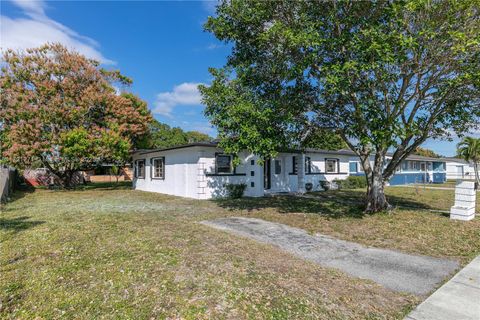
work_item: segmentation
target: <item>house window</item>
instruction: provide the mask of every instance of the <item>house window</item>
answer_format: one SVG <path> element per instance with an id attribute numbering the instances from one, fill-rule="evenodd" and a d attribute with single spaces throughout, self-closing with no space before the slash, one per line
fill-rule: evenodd
<path id="1" fill-rule="evenodd" d="M 135 177 L 139 179 L 144 179 L 145 177 L 145 161 L 143 158 L 142 160 L 138 160 L 136 161 L 135 172 Z"/>
<path id="2" fill-rule="evenodd" d="M 357 173 L 358 171 L 358 163 L 356 162 L 350 162 L 349 165 L 349 171 L 352 173 Z"/>
<path id="3" fill-rule="evenodd" d="M 305 157 L 305 173 L 310 173 L 312 172 L 311 163 L 311 158 L 309 157 Z"/>
<path id="4" fill-rule="evenodd" d="M 221 154 L 217 154 L 215 159 L 216 169 L 216 173 L 232 173 L 232 157 L 229 155 Z"/>
<path id="5" fill-rule="evenodd" d="M 336 159 L 327 159 L 325 160 L 325 164 L 326 172 L 329 173 L 337 173 L 338 171 L 338 160 Z"/>
<path id="6" fill-rule="evenodd" d="M 413 170 L 419 170 L 419 162 L 417 161 L 410 161 L 412 171 Z"/>
<path id="7" fill-rule="evenodd" d="M 281 160 L 275 160 L 274 163 L 274 170 L 276 175 L 281 174 Z"/>
<path id="8" fill-rule="evenodd" d="M 152 161 L 152 178 L 155 179 L 165 179 L 165 158 L 163 157 L 159 158 L 154 158 Z"/>
<path id="9" fill-rule="evenodd" d="M 422 162 L 421 164 L 420 162 L 420 171 L 426 171 L 426 163 Z"/>

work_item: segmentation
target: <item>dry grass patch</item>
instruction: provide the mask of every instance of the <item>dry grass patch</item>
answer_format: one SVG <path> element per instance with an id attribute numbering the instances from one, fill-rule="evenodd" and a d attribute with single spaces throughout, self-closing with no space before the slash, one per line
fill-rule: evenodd
<path id="1" fill-rule="evenodd" d="M 251 214 L 248 210 L 227 210 L 215 202 L 188 200 L 151 193 L 109 188 L 110 189 L 73 191 L 69 192 L 38 190 L 32 193 L 19 193 L 16 200 L 2 207 L 0 229 L 2 253 L 0 264 L 2 277 L 0 292 L 2 318 L 21 319 L 45 318 L 49 319 L 64 318 L 68 319 L 123 318 L 140 319 L 153 318 L 212 319 L 399 319 L 418 302 L 418 298 L 393 292 L 371 282 L 352 278 L 342 273 L 298 259 L 273 247 L 217 231 L 197 223 L 202 219 L 233 215 Z M 277 212 L 278 219 L 287 216 Z M 255 210 L 260 216 L 262 210 Z"/>
<path id="2" fill-rule="evenodd" d="M 240 215 L 238 209 L 244 215 L 282 223 L 307 230 L 312 233 L 322 233 L 346 240 L 353 241 L 367 245 L 390 249 L 395 249 L 410 253 L 457 259 L 464 265 L 480 253 L 480 221 L 479 217 L 470 222 L 454 221 L 449 219 L 448 213 L 438 211 L 448 211 L 454 200 L 454 193 L 450 190 L 441 190 L 405 188 L 396 187 L 387 189 L 389 201 L 398 208 L 391 214 L 364 215 L 362 211 L 362 205 L 364 190 L 347 190 L 316 193 L 314 199 L 286 196 L 256 199 L 224 200 L 217 202 L 220 206 L 232 210 L 232 214 Z M 476 212 L 480 212 L 479 205 Z"/>

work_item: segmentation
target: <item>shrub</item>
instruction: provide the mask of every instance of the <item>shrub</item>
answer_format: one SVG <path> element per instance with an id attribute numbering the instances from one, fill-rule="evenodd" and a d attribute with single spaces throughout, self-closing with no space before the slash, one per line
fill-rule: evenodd
<path id="1" fill-rule="evenodd" d="M 343 180 L 337 179 L 333 181 L 338 185 L 339 190 L 340 189 L 349 189 L 366 188 L 367 186 L 366 177 L 364 176 L 349 176 L 347 179 Z"/>
<path id="2" fill-rule="evenodd" d="M 227 190 L 228 197 L 236 199 L 242 197 L 247 186 L 246 184 L 242 183 L 240 184 L 226 184 L 225 186 Z"/>
<path id="3" fill-rule="evenodd" d="M 320 186 L 326 191 L 330 190 L 331 186 L 331 183 L 328 181 L 320 181 Z"/>

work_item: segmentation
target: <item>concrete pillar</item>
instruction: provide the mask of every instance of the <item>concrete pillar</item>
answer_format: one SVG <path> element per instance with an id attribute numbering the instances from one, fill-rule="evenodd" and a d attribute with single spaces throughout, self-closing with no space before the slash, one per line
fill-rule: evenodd
<path id="1" fill-rule="evenodd" d="M 206 160 L 204 157 L 204 153 L 203 151 L 199 151 L 197 155 L 198 157 L 197 165 L 196 180 L 197 195 L 197 199 L 207 199 L 207 190 L 208 188 L 207 181 L 205 173 L 206 169 L 206 165 L 205 164 Z"/>
<path id="2" fill-rule="evenodd" d="M 297 167 L 298 167 L 297 171 L 298 181 L 298 192 L 302 194 L 306 192 L 305 187 L 305 155 L 306 154 L 302 153 L 301 154 L 298 158 L 298 163 Z"/>
<path id="3" fill-rule="evenodd" d="M 455 203 L 453 207 L 451 207 L 450 214 L 450 219 L 462 220 L 466 221 L 474 219 L 475 215 L 476 203 L 476 198 L 475 181 L 464 181 L 458 180 L 455 190 Z"/>

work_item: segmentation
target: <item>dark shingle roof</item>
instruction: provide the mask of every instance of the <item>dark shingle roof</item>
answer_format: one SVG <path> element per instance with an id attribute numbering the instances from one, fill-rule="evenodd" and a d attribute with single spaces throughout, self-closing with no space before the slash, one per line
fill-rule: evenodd
<path id="1" fill-rule="evenodd" d="M 194 147 L 212 147 L 214 148 L 218 147 L 218 140 L 215 140 L 211 142 L 199 142 L 191 143 L 175 146 L 165 148 L 149 149 L 144 149 L 133 152 L 141 155 L 158 152 Z M 342 155 L 357 156 L 356 153 L 351 150 L 347 149 L 342 149 L 334 151 L 330 150 L 308 148 L 303 151 L 308 153 L 317 153 L 337 155 Z M 428 157 L 416 155 L 412 155 L 408 157 L 407 156 L 407 160 L 432 161 L 444 162 L 448 158 L 438 158 Z M 295 149 L 287 149 L 282 152 L 294 153 L 298 153 L 302 152 L 301 150 Z M 392 156 L 392 153 L 388 153 L 387 156 Z"/>

